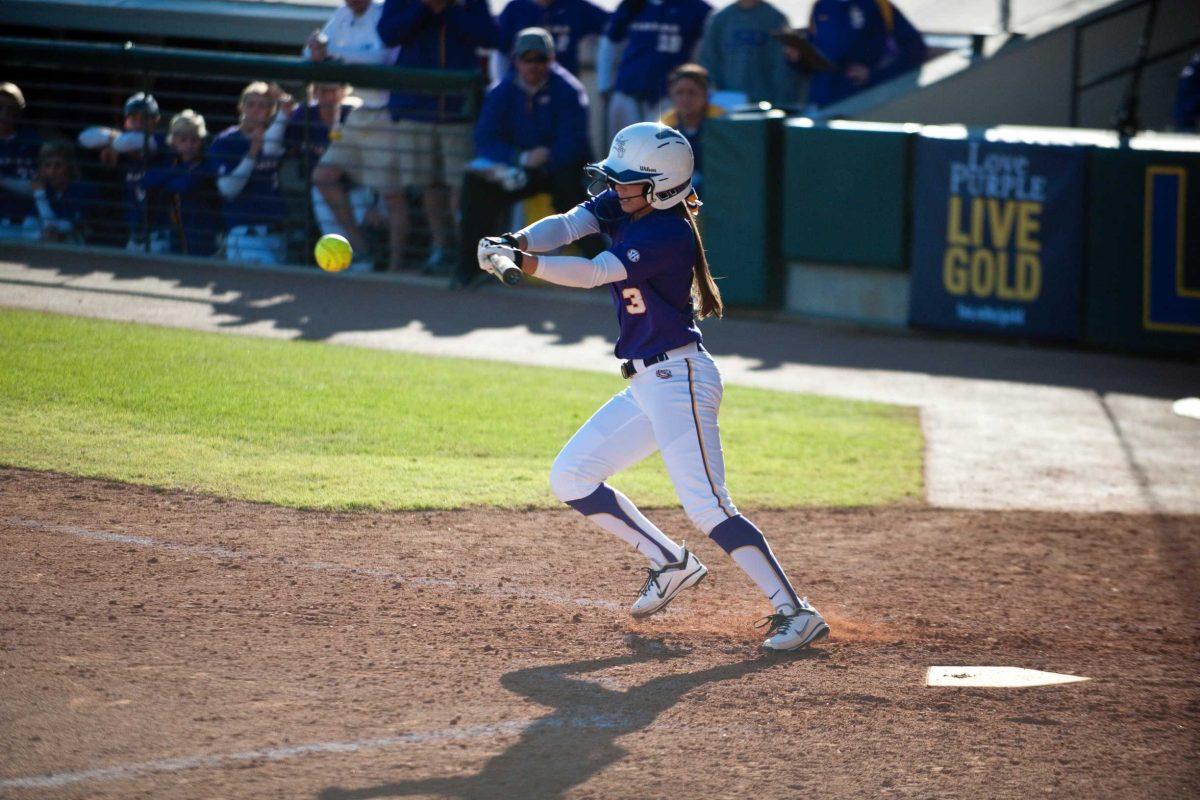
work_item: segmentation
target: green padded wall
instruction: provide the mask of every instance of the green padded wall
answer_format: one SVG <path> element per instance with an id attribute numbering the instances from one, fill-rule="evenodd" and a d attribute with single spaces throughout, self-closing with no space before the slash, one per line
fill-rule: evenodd
<path id="1" fill-rule="evenodd" d="M 781 133 L 784 114 L 779 111 L 741 113 L 709 120 L 704 125 L 704 152 L 701 227 L 710 265 L 725 302 L 734 305 L 778 307 L 782 302 L 783 286 L 779 242 Z"/>
<path id="2" fill-rule="evenodd" d="M 916 127 L 896 124 L 835 122 L 815 125 L 806 119 L 789 120 L 784 127 L 782 250 L 784 259 L 826 264 L 851 264 L 904 270 L 908 265 L 908 197 L 911 145 Z"/>
<path id="3" fill-rule="evenodd" d="M 1118 150 L 1096 150 L 1091 154 L 1089 176 L 1092 198 L 1088 213 L 1084 340 L 1107 347 L 1200 355 L 1200 152 L 1151 151 L 1122 148 Z"/>

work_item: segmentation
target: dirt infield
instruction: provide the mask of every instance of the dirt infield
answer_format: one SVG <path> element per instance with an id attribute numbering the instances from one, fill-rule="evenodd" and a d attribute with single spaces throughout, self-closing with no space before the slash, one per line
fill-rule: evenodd
<path id="1" fill-rule="evenodd" d="M 490 798 L 863 797 L 1195 797 L 1200 790 L 1200 522 L 1197 518 L 936 510 L 925 508 L 755 513 L 798 585 L 827 613 L 834 631 L 829 642 L 801 656 L 764 656 L 751 623 L 766 610 L 750 584 L 709 540 L 692 542 L 715 575 L 658 618 L 637 624 L 623 610 L 641 582 L 633 556 L 571 512 L 312 513 L 39 473 L 3 469 L 0 479 L 0 750 L 0 796 L 41 798 L 426 797 Z M 1013 665 L 1089 676 L 1087 683 L 1020 690 L 927 688 L 923 674 L 930 665 Z M 679 511 L 651 514 L 673 531 L 685 530 Z"/>

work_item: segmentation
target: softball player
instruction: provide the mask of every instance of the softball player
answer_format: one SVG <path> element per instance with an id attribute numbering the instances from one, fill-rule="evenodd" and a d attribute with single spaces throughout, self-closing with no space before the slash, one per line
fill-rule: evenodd
<path id="1" fill-rule="evenodd" d="M 718 417 L 724 387 L 719 370 L 705 349 L 697 320 L 723 311 L 721 297 L 710 274 L 691 206 L 693 153 L 683 134 L 660 123 L 646 122 L 628 126 L 616 135 L 607 158 L 587 169 L 593 181 L 592 198 L 565 213 L 545 218 L 516 233 L 482 239 L 477 253 L 481 269 L 491 271 L 490 255 L 510 257 L 524 272 L 555 284 L 583 288 L 609 284 L 621 328 L 615 351 L 629 386 L 602 406 L 566 444 L 554 462 L 549 478 L 554 492 L 562 500 L 648 557 L 653 566 L 632 608 L 633 617 L 645 617 L 666 607 L 679 592 L 700 582 L 708 572 L 699 559 L 652 524 L 627 497 L 603 481 L 659 450 L 690 521 L 726 551 L 766 595 L 776 611 L 762 622 L 770 627 L 764 648 L 796 651 L 829 633 L 823 617 L 803 598 L 798 597 L 759 529 L 737 511 L 726 489 Z M 595 258 L 536 256 L 595 232 L 608 234 L 613 244 Z"/>

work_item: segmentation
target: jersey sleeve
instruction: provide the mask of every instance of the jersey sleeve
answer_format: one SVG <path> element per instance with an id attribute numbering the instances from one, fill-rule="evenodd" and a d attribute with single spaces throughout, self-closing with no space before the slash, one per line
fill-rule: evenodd
<path id="1" fill-rule="evenodd" d="M 590 213 L 599 222 L 600 232 L 611 235 L 609 221 L 619 218 L 623 213 L 620 208 L 620 204 L 615 192 L 608 189 L 595 197 L 590 198 L 579 206 Z"/>
<path id="2" fill-rule="evenodd" d="M 629 229 L 620 246 L 610 250 L 625 267 L 629 282 L 641 282 L 666 272 L 679 271 L 692 272 L 695 256 L 695 241 L 689 224 L 679 217 L 656 217 L 647 219 Z"/>

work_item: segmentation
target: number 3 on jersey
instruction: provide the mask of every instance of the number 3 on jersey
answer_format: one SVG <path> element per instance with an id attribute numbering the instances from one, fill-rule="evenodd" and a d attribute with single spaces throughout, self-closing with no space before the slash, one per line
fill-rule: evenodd
<path id="1" fill-rule="evenodd" d="M 636 288 L 627 288 L 622 291 L 622 295 L 626 302 L 625 308 L 628 313 L 633 315 L 644 314 L 647 310 L 640 290 Z"/>

